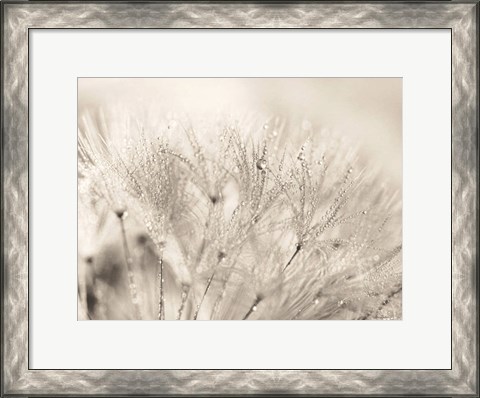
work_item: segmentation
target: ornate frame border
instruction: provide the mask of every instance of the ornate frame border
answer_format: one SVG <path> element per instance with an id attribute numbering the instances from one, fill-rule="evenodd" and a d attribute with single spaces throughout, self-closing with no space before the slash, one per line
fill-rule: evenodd
<path id="1" fill-rule="evenodd" d="M 84 394 L 147 395 L 217 394 L 222 396 L 235 394 L 368 395 L 462 395 L 479 396 L 478 272 L 478 243 L 479 153 L 478 149 L 479 41 L 479 1 L 455 2 L 323 2 L 319 3 L 286 1 L 268 2 L 170 1 L 166 2 L 22 1 L 4 1 L 1 6 L 2 16 L 2 221 L 2 288 L 2 395 L 63 395 Z M 452 368 L 448 370 L 115 370 L 29 370 L 28 365 L 28 213 L 29 184 L 28 175 L 28 35 L 31 28 L 442 28 L 452 30 L 452 185 Z"/>

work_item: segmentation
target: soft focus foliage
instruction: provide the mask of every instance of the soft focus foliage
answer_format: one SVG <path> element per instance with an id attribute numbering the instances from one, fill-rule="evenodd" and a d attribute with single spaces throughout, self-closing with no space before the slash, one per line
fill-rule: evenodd
<path id="1" fill-rule="evenodd" d="M 139 119 L 115 118 L 123 122 L 109 123 L 99 114 L 84 116 L 79 125 L 79 312 L 86 319 L 400 319 L 402 279 L 401 246 L 401 195 L 379 179 L 378 174 L 353 144 L 331 134 L 322 134 L 307 122 L 294 130 L 279 119 L 247 118 L 231 122 L 225 119 L 198 127 L 180 117 L 150 117 L 147 129 Z M 302 138 L 302 144 L 296 145 L 293 136 Z"/>

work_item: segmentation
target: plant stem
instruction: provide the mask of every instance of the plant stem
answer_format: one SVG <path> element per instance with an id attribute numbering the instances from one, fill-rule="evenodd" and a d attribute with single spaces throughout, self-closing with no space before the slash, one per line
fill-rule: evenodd
<path id="1" fill-rule="evenodd" d="M 400 287 L 388 294 L 386 298 L 374 312 L 369 312 L 365 315 L 362 317 L 358 319 L 362 320 L 366 320 L 369 319 L 372 315 L 376 316 L 385 306 L 389 304 L 390 300 L 396 295 L 402 291 L 402 287 L 400 285 Z M 376 317 L 372 318 L 375 319 L 375 318 Z"/>
<path id="2" fill-rule="evenodd" d="M 180 307 L 178 311 L 177 318 L 177 320 L 180 320 L 182 316 L 183 310 L 185 306 L 185 304 L 187 300 L 190 289 L 189 286 L 187 289 L 183 288 L 182 289 L 182 299 Z"/>
<path id="3" fill-rule="evenodd" d="M 202 297 L 197 307 L 193 317 L 193 320 L 197 320 L 197 319 L 201 306 L 208 291 L 215 275 L 216 271 L 215 269 L 207 282 L 207 285 L 204 292 Z"/>
<path id="4" fill-rule="evenodd" d="M 159 256 L 159 264 L 158 262 L 159 268 L 159 296 L 160 294 L 159 301 L 159 305 L 158 320 L 164 320 L 165 318 L 165 308 L 164 291 L 163 282 L 164 284 L 163 273 L 163 258 Z"/>
<path id="5" fill-rule="evenodd" d="M 257 297 L 254 302 L 253 304 L 249 310 L 243 318 L 243 320 L 247 320 L 250 315 L 257 310 L 257 306 L 262 300 L 262 298 Z"/>
<path id="6" fill-rule="evenodd" d="M 132 267 L 133 262 L 128 245 L 126 233 L 123 218 L 119 217 L 121 228 L 121 232 L 123 244 L 125 259 L 126 264 L 129 289 L 132 303 L 134 307 L 135 317 L 137 320 L 142 318 L 138 300 L 137 290 L 137 286 L 135 282 L 135 279 Z"/>
<path id="7" fill-rule="evenodd" d="M 296 249 L 292 256 L 283 269 L 282 273 L 283 272 L 287 271 L 286 270 L 292 262 L 298 253 L 301 251 L 302 247 L 301 245 L 297 244 Z"/>

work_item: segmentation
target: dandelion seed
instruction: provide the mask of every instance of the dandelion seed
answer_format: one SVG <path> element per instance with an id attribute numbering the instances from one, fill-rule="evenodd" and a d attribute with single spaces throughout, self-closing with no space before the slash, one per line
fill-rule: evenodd
<path id="1" fill-rule="evenodd" d="M 122 232 L 125 240 L 123 254 L 126 272 L 122 270 L 124 290 L 134 309 L 139 308 L 143 312 L 133 317 L 191 319 L 203 318 L 220 319 L 337 319 L 338 314 L 356 319 L 386 317 L 394 299 L 389 297 L 401 283 L 399 251 L 385 249 L 398 242 L 398 203 L 391 199 L 388 186 L 382 186 L 377 179 L 362 171 L 363 166 L 349 148 L 345 150 L 326 137 L 320 143 L 308 138 L 298 153 L 292 152 L 284 122 L 272 118 L 272 123 L 260 124 L 261 138 L 250 136 L 250 131 L 260 134 L 258 125 L 244 127 L 241 122 L 209 126 L 204 130 L 220 131 L 212 140 L 203 137 L 204 131 L 185 127 L 185 142 L 165 132 L 165 137 L 152 137 L 142 130 L 136 135 L 128 125 L 129 136 L 118 150 L 104 135 L 86 138 L 79 134 L 79 171 L 91 186 L 79 187 L 79 197 L 102 203 L 114 212 L 123 229 L 128 210 L 131 216 L 128 221 L 129 234 Z M 100 308 L 109 311 L 113 301 L 106 290 L 97 296 L 96 316 L 102 316 Z M 159 126 L 176 127 L 176 121 L 169 116 Z M 356 303 L 347 311 L 338 310 L 348 303 Z M 302 123 L 302 129 L 309 133 L 312 124 Z M 89 267 L 91 273 L 101 266 L 95 258 L 95 267 Z M 258 291 L 269 292 L 266 300 Z M 94 263 L 85 257 L 85 266 Z M 279 142 L 286 147 L 279 152 Z"/>

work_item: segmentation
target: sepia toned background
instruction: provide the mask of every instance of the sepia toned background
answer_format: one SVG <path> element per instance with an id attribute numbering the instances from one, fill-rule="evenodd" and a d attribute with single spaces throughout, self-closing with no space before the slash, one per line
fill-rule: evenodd
<path id="1" fill-rule="evenodd" d="M 380 163 L 385 172 L 384 177 L 401 187 L 402 175 L 402 78 L 188 78 L 184 79 L 178 78 L 79 78 L 78 83 L 78 111 L 80 116 L 87 110 L 107 108 L 117 105 L 127 108 L 129 113 L 143 115 L 153 109 L 160 114 L 188 112 L 191 117 L 199 118 L 218 113 L 228 112 L 238 116 L 255 112 L 268 115 L 280 115 L 295 126 L 306 119 L 318 127 L 332 130 L 362 143 L 362 149 L 368 152 L 370 161 Z"/>
<path id="2" fill-rule="evenodd" d="M 201 161 L 189 148 L 192 143 L 189 130 L 195 131 L 196 139 L 207 151 L 210 162 L 222 162 L 218 147 L 214 144 L 224 130 L 238 130 L 248 152 L 263 140 L 268 140 L 272 168 L 284 149 L 293 168 L 300 166 L 298 150 L 312 139 L 312 147 L 307 158 L 313 169 L 308 171 L 314 180 L 326 181 L 319 192 L 321 210 L 314 208 L 312 223 L 322 222 L 317 211 L 328 213 L 344 195 L 335 197 L 342 189 L 340 182 L 353 172 L 359 177 L 367 169 L 366 178 L 338 218 L 347 217 L 337 231 L 322 233 L 322 244 L 326 247 L 304 263 L 305 271 L 298 276 L 292 291 L 283 284 L 291 278 L 273 270 L 287 261 L 300 238 L 294 230 L 302 229 L 306 219 L 299 219 L 299 224 L 277 236 L 273 226 L 288 221 L 290 210 L 281 207 L 265 227 L 270 232 L 271 240 L 251 236 L 251 245 L 230 268 L 260 267 L 259 285 L 267 284 L 271 302 L 285 302 L 281 311 L 270 304 L 259 319 L 294 319 L 313 303 L 326 307 L 325 314 L 309 314 L 315 319 L 400 319 L 402 294 L 401 237 L 402 139 L 402 78 L 79 78 L 78 83 L 78 118 L 80 153 L 99 157 L 100 163 L 80 163 L 79 176 L 79 277 L 79 319 L 145 319 L 155 319 L 159 300 L 159 291 L 165 291 L 171 306 L 166 318 L 175 319 L 177 308 L 188 307 L 187 319 L 212 319 L 221 301 L 226 310 L 213 319 L 241 319 L 257 310 L 255 297 L 263 297 L 256 287 L 245 289 L 243 277 L 233 283 L 233 288 L 222 292 L 222 271 L 215 271 L 218 251 L 213 251 L 205 261 L 214 271 L 201 267 L 194 258 L 222 236 L 211 238 L 210 228 L 221 231 L 222 223 L 211 228 L 212 204 L 201 192 L 189 192 L 206 212 L 205 229 L 182 231 L 179 235 L 192 234 L 185 244 L 191 247 L 183 271 L 181 251 L 165 248 L 154 240 L 162 233 L 149 231 L 146 213 L 152 211 L 162 218 L 168 213 L 160 202 L 138 210 L 117 204 L 128 185 L 129 174 L 144 173 L 138 177 L 155 202 L 162 194 L 161 172 L 151 181 L 149 167 L 156 168 L 156 161 L 145 169 L 145 159 L 163 157 L 156 145 L 164 140 L 180 154 Z M 99 172 L 115 180 L 107 157 L 117 154 L 128 162 L 129 156 L 138 157 L 137 162 L 117 184 L 122 188 L 102 205 L 91 186 Z M 226 219 L 232 216 L 241 198 L 255 193 L 242 193 L 234 178 L 225 184 L 216 182 L 215 168 L 205 165 L 211 180 L 205 182 L 207 190 L 217 190 Z M 345 246 L 337 253 L 341 240 L 357 234 L 373 248 L 359 256 Z M 319 287 L 309 287 L 311 294 L 302 298 L 286 297 L 294 291 L 301 292 L 308 284 L 309 274 L 323 286 L 321 292 L 330 299 L 315 298 Z M 268 255 L 256 246 L 278 247 L 277 260 L 256 260 Z M 170 265 L 162 278 L 158 266 L 158 258 L 169 256 Z M 219 167 L 234 173 L 234 164 L 226 162 Z M 355 214 L 364 214 L 364 220 L 354 227 Z M 305 185 L 295 187 L 288 197 L 305 189 Z M 159 290 L 159 278 L 171 284 Z M 222 296 L 230 293 L 230 304 L 223 304 Z M 271 174 L 266 192 L 275 187 Z M 185 239 L 178 235 L 171 238 L 173 242 Z M 124 265 L 129 263 L 138 270 L 134 272 Z M 172 214 L 182 214 L 183 208 L 177 208 Z M 243 221 L 250 225 L 249 214 Z M 86 306 L 96 309 L 85 313 Z M 327 155 L 328 163 L 319 161 Z M 314 163 L 322 165 L 314 171 Z M 262 175 L 257 169 L 253 177 Z M 167 197 L 165 203 L 176 199 Z M 199 174 L 187 178 L 201 178 Z"/>

